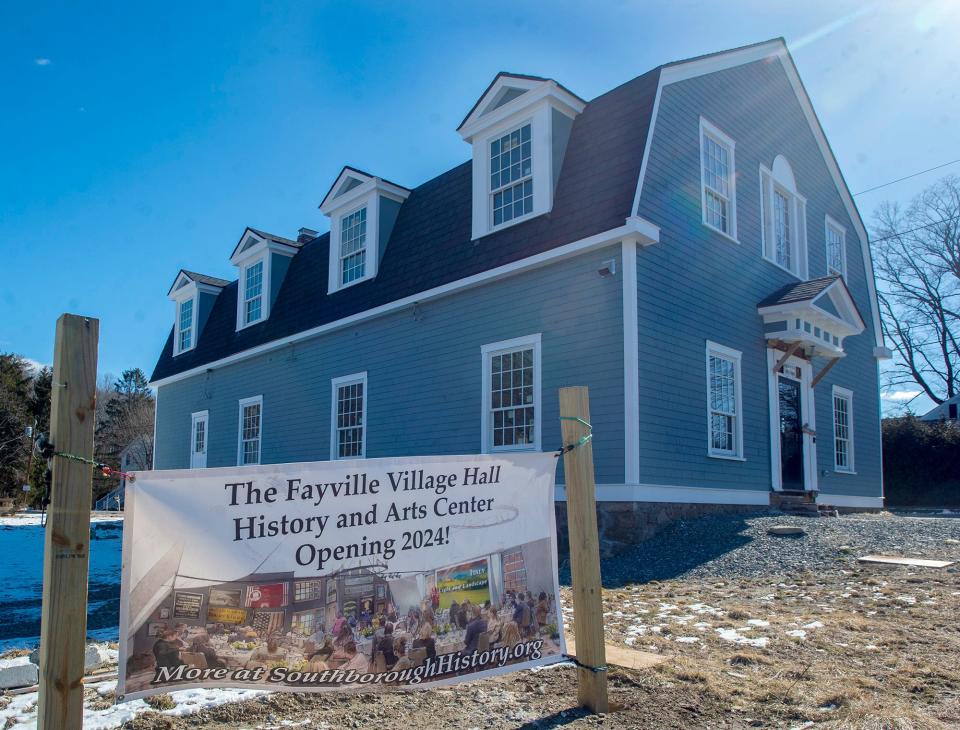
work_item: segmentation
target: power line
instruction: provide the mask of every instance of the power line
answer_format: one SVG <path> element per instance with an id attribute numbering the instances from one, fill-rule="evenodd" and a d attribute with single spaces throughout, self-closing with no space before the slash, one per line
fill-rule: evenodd
<path id="1" fill-rule="evenodd" d="M 937 221 L 904 231 L 897 231 L 889 235 L 879 238 L 871 239 L 871 243 L 875 243 L 894 238 L 898 236 L 907 234 L 942 224 L 951 222 L 960 219 L 960 215 L 959 215 Z"/>
<path id="2" fill-rule="evenodd" d="M 932 171 L 960 162 L 960 159 L 956 159 L 921 171 L 897 179 L 883 184 L 872 187 L 854 194 L 854 197 L 886 187 L 902 181 L 907 180 Z"/>

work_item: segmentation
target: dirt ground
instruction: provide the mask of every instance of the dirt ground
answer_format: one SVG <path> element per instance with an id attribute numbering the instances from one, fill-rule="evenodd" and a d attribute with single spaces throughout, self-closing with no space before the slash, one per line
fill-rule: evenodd
<path id="1" fill-rule="evenodd" d="M 627 728 L 824 728 L 930 730 L 960 726 L 960 571 L 857 566 L 847 561 L 833 571 L 795 575 L 788 579 L 747 579 L 707 582 L 679 579 L 604 590 L 607 642 L 665 655 L 668 660 L 654 668 L 640 671 L 611 667 L 609 682 L 612 713 L 594 717 L 576 708 L 576 671 L 568 666 L 520 673 L 445 689 L 389 694 L 272 695 L 178 719 L 150 712 L 126 725 L 136 729 L 205 727 L 211 730 L 297 727 L 314 728 L 510 728 L 592 727 Z"/>

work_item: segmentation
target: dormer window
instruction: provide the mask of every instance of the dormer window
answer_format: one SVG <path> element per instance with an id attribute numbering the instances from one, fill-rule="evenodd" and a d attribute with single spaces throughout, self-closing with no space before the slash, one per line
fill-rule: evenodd
<path id="1" fill-rule="evenodd" d="M 238 267 L 237 306 L 236 331 L 267 320 L 291 259 L 307 241 L 288 239 L 247 227 L 231 257 L 231 263 Z"/>
<path id="2" fill-rule="evenodd" d="M 192 338 L 193 328 L 194 300 L 191 298 L 179 302 L 178 306 L 179 310 L 177 334 L 178 352 L 183 352 L 192 348 L 193 342 Z"/>
<path id="3" fill-rule="evenodd" d="M 498 75 L 477 102 L 458 129 L 461 137 L 473 146 L 473 201 L 472 236 L 475 240 L 501 229 L 549 212 L 552 208 L 554 192 L 575 118 L 584 110 L 585 102 L 552 79 L 503 73 Z"/>
<path id="4" fill-rule="evenodd" d="M 173 355 L 177 356 L 195 348 L 206 320 L 213 306 L 215 299 L 229 281 L 192 272 L 181 270 L 167 295 L 175 305 L 172 343 Z"/>
<path id="5" fill-rule="evenodd" d="M 357 280 L 364 278 L 366 267 L 366 236 L 367 208 L 363 207 L 356 211 L 343 217 L 340 224 L 340 286 L 345 285 Z"/>
<path id="6" fill-rule="evenodd" d="M 246 267 L 244 271 L 243 302 L 243 322 L 244 326 L 256 323 L 261 320 L 263 313 L 263 259 Z"/>
<path id="7" fill-rule="evenodd" d="M 533 191 L 531 125 L 528 123 L 492 141 L 490 145 L 491 195 L 493 225 L 497 226 L 533 212 Z"/>
<path id="8" fill-rule="evenodd" d="M 320 205 L 321 212 L 330 218 L 328 294 L 333 293 L 376 277 L 379 266 L 401 206 L 411 191 L 388 181 L 345 166 Z"/>

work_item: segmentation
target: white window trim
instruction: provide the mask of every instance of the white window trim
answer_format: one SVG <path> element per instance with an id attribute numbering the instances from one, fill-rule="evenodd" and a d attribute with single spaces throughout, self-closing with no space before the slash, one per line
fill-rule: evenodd
<path id="1" fill-rule="evenodd" d="M 830 215 L 825 215 L 825 240 L 824 238 L 827 269 L 828 275 L 836 273 L 846 280 L 847 265 L 846 254 L 846 228 Z M 830 264 L 829 247 L 829 234 L 831 227 L 840 235 L 841 246 L 840 251 L 841 271 L 837 272 L 833 270 Z"/>
<path id="2" fill-rule="evenodd" d="M 328 278 L 328 294 L 342 290 L 376 277 L 379 259 L 379 198 L 375 195 L 365 199 L 360 203 L 333 216 L 331 220 L 329 265 L 331 266 Z M 343 219 L 366 208 L 366 236 L 363 250 L 367 251 L 364 268 L 364 275 L 347 283 L 342 283 L 340 266 L 341 258 L 341 245 L 340 241 Z"/>
<path id="3" fill-rule="evenodd" d="M 533 110 L 526 109 L 505 119 L 500 123 L 484 131 L 483 135 L 473 139 L 473 214 L 472 239 L 475 240 L 529 220 L 550 211 L 553 200 L 552 165 L 552 140 L 553 136 L 551 114 L 552 107 L 546 103 Z M 531 125 L 531 160 L 533 188 L 533 203 L 531 212 L 495 226 L 493 222 L 492 194 L 490 188 L 490 144 L 496 139 L 527 124 Z"/>
<path id="4" fill-rule="evenodd" d="M 173 352 L 174 356 L 187 352 L 195 348 L 197 343 L 198 327 L 197 329 L 198 317 L 199 293 L 196 286 L 183 287 L 193 292 L 188 296 L 182 296 L 175 299 L 175 324 L 174 331 Z M 182 349 L 180 347 L 180 334 L 181 330 L 180 321 L 180 309 L 182 304 L 188 300 L 192 300 L 191 329 L 191 341 L 190 346 Z"/>
<path id="5" fill-rule="evenodd" d="M 534 127 L 533 118 L 519 122 L 496 134 L 486 138 L 486 187 L 487 231 L 492 232 L 499 231 L 512 225 L 534 217 L 537 213 L 536 208 L 537 192 L 535 160 Z M 531 212 L 497 224 L 494 223 L 494 209 L 493 200 L 495 191 L 490 188 L 490 147 L 493 141 L 519 130 L 528 125 L 530 126 L 531 159 L 531 171 L 529 177 L 533 190 L 533 194 L 531 203 L 532 207 Z M 515 185 L 518 180 L 505 187 L 498 188 L 500 192 Z M 526 179 L 521 176 L 520 180 Z"/>
<path id="6" fill-rule="evenodd" d="M 834 472 L 839 474 L 856 475 L 855 466 L 855 451 L 854 447 L 855 441 L 853 399 L 853 390 L 834 385 L 831 392 L 831 409 L 833 438 L 832 447 Z M 848 457 L 849 467 L 837 467 L 836 439 L 837 435 L 836 428 L 836 412 L 835 399 L 838 397 L 846 399 L 848 408 Z"/>
<path id="7" fill-rule="evenodd" d="M 207 458 L 209 451 L 209 410 L 202 411 L 191 413 L 190 448 L 190 468 L 205 468 Z M 198 467 L 195 462 L 195 454 L 196 426 L 199 421 L 204 421 L 204 467 Z"/>
<path id="8" fill-rule="evenodd" d="M 366 458 L 367 434 L 368 388 L 367 370 L 352 374 L 331 379 L 330 456 L 330 460 L 349 460 L 359 458 Z M 339 387 L 359 383 L 363 384 L 362 428 L 362 435 L 361 452 L 359 457 L 338 457 L 337 405 Z"/>
<path id="9" fill-rule="evenodd" d="M 770 169 L 761 164 L 760 169 L 761 251 L 763 259 L 777 268 L 802 281 L 807 279 L 809 268 L 809 237 L 806 219 L 807 199 L 777 180 Z M 769 181 L 769 198 L 772 204 L 774 191 L 779 190 L 788 200 L 792 217 L 791 234 L 791 254 L 797 262 L 797 271 L 788 269 L 776 261 L 776 241 L 767 241 L 766 211 L 764 204 L 764 175 Z M 801 241 L 797 229 L 797 222 L 803 218 L 803 237 Z M 770 250 L 768 254 L 768 243 Z"/>
<path id="10" fill-rule="evenodd" d="M 258 458 L 257 464 L 263 463 L 264 420 L 263 403 L 263 395 L 249 397 L 238 401 L 238 421 L 237 444 L 237 466 L 250 466 L 250 464 L 243 464 L 243 413 L 246 406 L 257 404 L 260 406 L 260 424 L 259 435 Z"/>
<path id="11" fill-rule="evenodd" d="M 260 324 L 268 320 L 270 315 L 271 262 L 272 256 L 269 250 L 243 261 L 239 265 L 239 276 L 237 294 L 237 331 Z M 256 321 L 249 323 L 245 323 L 246 283 L 246 273 L 248 269 L 263 261 L 261 293 L 261 317 Z"/>
<path id="12" fill-rule="evenodd" d="M 700 175 L 702 221 L 703 225 L 731 241 L 739 244 L 737 233 L 735 141 L 717 127 L 701 116 L 699 127 L 699 143 L 700 155 L 699 159 Z M 704 135 L 711 137 L 714 142 L 727 149 L 729 160 L 729 177 L 728 182 L 729 192 L 728 220 L 730 231 L 726 232 L 714 226 L 708 222 L 706 200 L 707 190 L 704 160 Z"/>
<path id="13" fill-rule="evenodd" d="M 742 352 L 708 340 L 707 339 L 705 355 L 706 393 L 707 455 L 711 458 L 736 461 L 745 461 L 743 443 L 742 379 L 741 368 Z M 710 360 L 712 354 L 733 361 L 736 387 L 736 401 L 735 436 L 736 448 L 734 453 L 714 450 L 712 444 L 712 420 L 710 390 Z"/>
<path id="14" fill-rule="evenodd" d="M 541 377 L 542 364 L 541 355 L 541 333 L 486 344 L 481 346 L 482 365 L 481 400 L 481 453 L 492 453 L 526 451 L 540 451 L 542 418 Z M 492 356 L 508 351 L 533 348 L 534 353 L 533 405 L 534 409 L 534 444 L 497 447 L 492 446 L 489 400 L 490 402 L 490 384 L 492 372 L 491 363 Z"/>

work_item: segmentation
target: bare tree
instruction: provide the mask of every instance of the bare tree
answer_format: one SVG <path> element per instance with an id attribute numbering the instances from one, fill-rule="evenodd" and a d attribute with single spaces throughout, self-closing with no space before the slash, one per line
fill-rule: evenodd
<path id="1" fill-rule="evenodd" d="M 884 377 L 887 388 L 916 383 L 937 405 L 960 393 L 960 177 L 948 176 L 921 193 L 903 210 L 895 203 L 884 203 L 876 210 L 873 231 L 873 249 L 884 331 L 896 354 L 892 366 L 886 370 Z"/>

